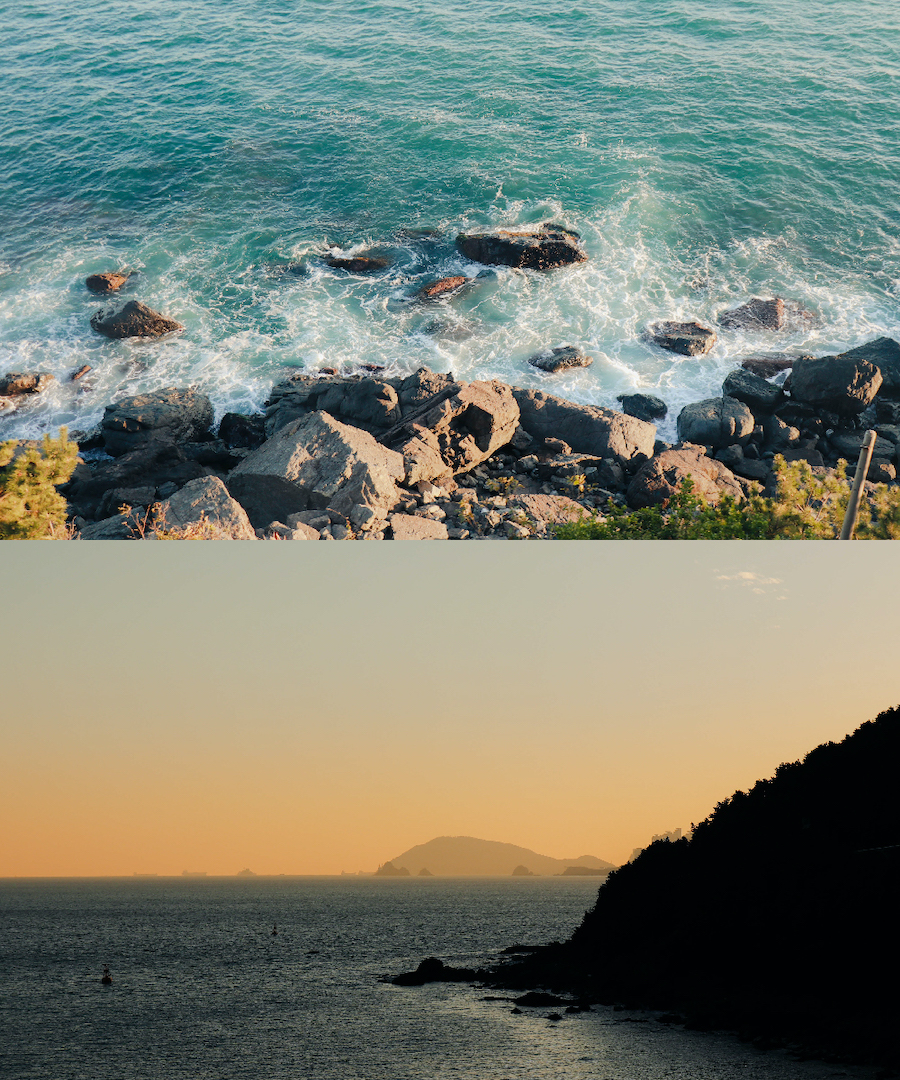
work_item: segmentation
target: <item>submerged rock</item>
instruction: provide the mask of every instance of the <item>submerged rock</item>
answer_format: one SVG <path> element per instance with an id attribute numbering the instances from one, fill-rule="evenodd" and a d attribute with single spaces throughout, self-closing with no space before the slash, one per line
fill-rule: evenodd
<path id="1" fill-rule="evenodd" d="M 719 324 L 724 327 L 754 330 L 795 330 L 815 325 L 819 319 L 814 313 L 803 308 L 799 303 L 776 297 L 770 299 L 754 298 L 745 304 L 733 309 L 721 312 L 718 317 Z"/>
<path id="2" fill-rule="evenodd" d="M 454 276 L 440 279 L 425 285 L 416 294 L 419 299 L 436 299 L 440 297 L 445 297 L 462 289 L 471 279 L 463 276 Z"/>
<path id="3" fill-rule="evenodd" d="M 792 368 L 794 362 L 800 357 L 784 353 L 767 353 L 743 358 L 740 362 L 740 367 L 764 379 L 770 379 L 781 372 Z"/>
<path id="4" fill-rule="evenodd" d="M 157 312 L 138 301 L 131 300 L 118 310 L 97 311 L 90 319 L 90 325 L 96 331 L 112 339 L 120 339 L 132 337 L 155 337 L 183 329 L 183 325 Z"/>
<path id="5" fill-rule="evenodd" d="M 54 381 L 54 376 L 49 373 L 29 372 L 31 373 L 10 372 L 0 377 L 0 397 L 14 397 L 39 393 Z"/>
<path id="6" fill-rule="evenodd" d="M 529 364 L 549 373 L 554 373 L 573 368 L 590 366 L 593 362 L 592 358 L 586 355 L 580 350 L 572 346 L 562 346 L 551 349 L 549 353 L 544 352 L 528 358 Z"/>
<path id="7" fill-rule="evenodd" d="M 387 258 L 373 256 L 354 256 L 350 257 L 328 257 L 323 260 L 329 267 L 355 273 L 373 273 L 388 268 L 391 264 Z"/>
<path id="8" fill-rule="evenodd" d="M 687 322 L 663 321 L 650 325 L 649 336 L 656 345 L 682 355 L 693 356 L 705 354 L 712 348 L 717 339 L 714 331 L 696 322 Z"/>
<path id="9" fill-rule="evenodd" d="M 543 270 L 586 261 L 587 255 L 579 242 L 577 234 L 549 222 L 536 230 L 501 229 L 487 233 L 459 234 L 456 239 L 456 246 L 466 258 L 482 263 L 506 265 L 511 267 Z"/>

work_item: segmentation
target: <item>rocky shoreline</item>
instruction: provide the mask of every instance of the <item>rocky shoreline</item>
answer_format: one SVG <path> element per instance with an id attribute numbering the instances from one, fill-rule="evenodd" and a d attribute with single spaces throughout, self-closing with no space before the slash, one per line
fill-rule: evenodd
<path id="1" fill-rule="evenodd" d="M 294 374 L 274 385 L 261 415 L 226 414 L 214 431 L 212 402 L 196 388 L 172 388 L 122 399 L 107 408 L 98 430 L 74 435 L 83 455 L 70 482 L 60 489 L 68 501 L 71 527 L 82 539 L 145 539 L 166 536 L 233 539 L 539 539 L 553 536 L 556 527 L 616 504 L 636 509 L 665 503 L 689 475 L 696 492 L 715 504 L 725 494 L 740 502 L 753 492 L 774 493 L 773 458 L 806 461 L 817 472 L 835 468 L 840 458 L 854 463 L 867 428 L 878 433 L 867 483 L 896 485 L 900 463 L 900 344 L 885 336 L 825 358 L 773 353 L 745 357 L 723 382 L 721 395 L 686 405 L 678 415 L 676 444 L 658 440 L 655 422 L 667 414 L 665 401 L 640 392 L 620 396 L 621 410 L 578 404 L 540 390 L 518 388 L 496 380 L 467 383 L 423 368 L 406 377 L 389 377 L 372 364 Z M 532 231 L 505 230 L 457 237 L 458 249 L 473 260 L 543 272 L 587 259 L 577 234 L 551 222 Z M 778 332 L 811 325 L 817 317 L 790 300 L 753 298 L 718 317 L 720 327 Z M 109 337 L 160 337 L 183 327 L 135 300 L 91 317 L 91 327 Z M 698 356 L 712 348 L 717 332 L 698 323 L 658 322 L 645 332 L 655 345 L 684 356 Z M 0 376 L 0 407 L 12 408 L 44 390 L 53 375 L 28 371 Z M 592 362 L 579 350 L 565 345 L 539 354 L 528 362 L 550 374 Z M 471 282 L 459 277 L 440 279 L 419 290 L 421 302 L 445 303 Z M 378 273 L 388 264 L 378 256 L 325 259 L 341 273 Z M 95 292 L 116 292 L 134 274 L 93 274 L 85 284 Z"/>

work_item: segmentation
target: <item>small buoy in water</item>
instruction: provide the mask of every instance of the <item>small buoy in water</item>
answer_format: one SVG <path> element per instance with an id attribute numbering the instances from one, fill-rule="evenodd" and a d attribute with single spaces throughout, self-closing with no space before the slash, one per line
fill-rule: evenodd
<path id="1" fill-rule="evenodd" d="M 277 930 L 277 924 L 275 924 L 272 931 L 271 932 L 271 936 L 277 936 L 278 931 Z"/>
<path id="2" fill-rule="evenodd" d="M 103 974 L 101 979 L 101 983 L 105 985 L 111 985 L 112 981 L 110 971 L 108 965 L 104 965 Z"/>

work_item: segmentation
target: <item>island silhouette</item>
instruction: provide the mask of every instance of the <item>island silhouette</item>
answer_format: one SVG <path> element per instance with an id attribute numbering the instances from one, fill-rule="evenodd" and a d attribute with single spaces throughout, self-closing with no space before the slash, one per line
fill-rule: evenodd
<path id="1" fill-rule="evenodd" d="M 574 875 L 566 872 L 578 868 L 590 876 L 606 874 L 616 866 L 590 854 L 571 858 L 553 858 L 513 844 L 464 836 L 441 836 L 411 848 L 381 865 L 376 872 L 376 876 L 525 876 Z"/>

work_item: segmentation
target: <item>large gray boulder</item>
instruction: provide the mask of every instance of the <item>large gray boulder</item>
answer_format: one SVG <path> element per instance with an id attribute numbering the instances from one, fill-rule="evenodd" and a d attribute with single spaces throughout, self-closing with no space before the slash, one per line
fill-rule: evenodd
<path id="1" fill-rule="evenodd" d="M 348 517 L 359 505 L 373 511 L 372 520 L 382 520 L 398 501 L 399 493 L 394 484 L 405 476 L 403 456 L 378 443 L 368 432 L 341 423 L 326 413 L 316 411 L 289 423 L 249 455 L 229 474 L 227 485 L 230 493 L 244 508 L 255 528 L 263 528 L 273 521 L 286 521 L 290 515 L 310 509 L 331 508 Z"/>
<path id="2" fill-rule="evenodd" d="M 858 355 L 841 354 L 819 358 L 801 358 L 794 362 L 791 374 L 790 391 L 792 398 L 807 405 L 837 413 L 849 414 L 862 412 L 874 399 L 884 381 L 881 370 L 867 359 Z"/>
<path id="3" fill-rule="evenodd" d="M 522 427 L 535 439 L 542 441 L 547 438 L 560 439 L 569 444 L 573 451 L 602 458 L 614 458 L 624 467 L 634 468 L 653 455 L 656 435 L 656 426 L 647 422 L 600 406 L 579 405 L 537 390 L 514 389 L 513 394 L 519 407 Z"/>
<path id="4" fill-rule="evenodd" d="M 119 309 L 100 310 L 91 317 L 90 324 L 94 330 L 110 338 L 117 339 L 133 337 L 156 337 L 179 330 L 184 329 L 183 325 L 157 312 L 138 301 L 132 300 Z"/>
<path id="5" fill-rule="evenodd" d="M 456 239 L 457 248 L 467 258 L 480 263 L 506 265 L 511 267 L 544 270 L 585 261 L 588 257 L 579 242 L 579 235 L 562 227 L 547 223 L 534 230 L 500 229 L 487 233 L 459 234 Z"/>
<path id="6" fill-rule="evenodd" d="M 574 346 L 560 346 L 533 356 L 528 359 L 528 363 L 548 373 L 555 373 L 577 367 L 586 367 L 592 365 L 593 359 Z"/>
<path id="7" fill-rule="evenodd" d="M 900 343 L 890 337 L 880 337 L 840 354 L 844 359 L 864 359 L 880 370 L 883 380 L 879 393 L 894 395 L 900 393 Z"/>
<path id="8" fill-rule="evenodd" d="M 243 507 L 230 496 L 224 482 L 217 477 L 208 476 L 193 480 L 159 505 L 155 515 L 155 530 L 191 533 L 192 529 L 201 539 L 256 540 L 256 533 Z"/>
<path id="9" fill-rule="evenodd" d="M 626 495 L 628 503 L 633 509 L 662 504 L 673 496 L 684 479 L 691 477 L 694 491 L 715 505 L 725 494 L 730 495 L 738 501 L 744 499 L 744 491 L 731 470 L 719 461 L 705 456 L 704 447 L 687 444 L 679 444 L 646 463 L 631 480 Z"/>
<path id="10" fill-rule="evenodd" d="M 735 398 L 724 397 L 707 399 L 686 405 L 681 411 L 677 420 L 678 441 L 719 447 L 742 444 L 748 440 L 754 429 L 754 417 L 747 405 Z"/>
<path id="11" fill-rule="evenodd" d="M 407 484 L 415 484 L 469 471 L 490 457 L 514 438 L 519 427 L 520 411 L 512 389 L 499 381 L 459 383 L 454 393 L 412 421 L 399 440 L 392 443 L 404 458 Z"/>
<path id="12" fill-rule="evenodd" d="M 182 443 L 203 439 L 213 423 L 213 411 L 209 398 L 193 389 L 166 388 L 161 390 L 123 399 L 107 407 L 101 423 L 101 433 L 107 454 L 118 456 L 153 445 Z"/>

